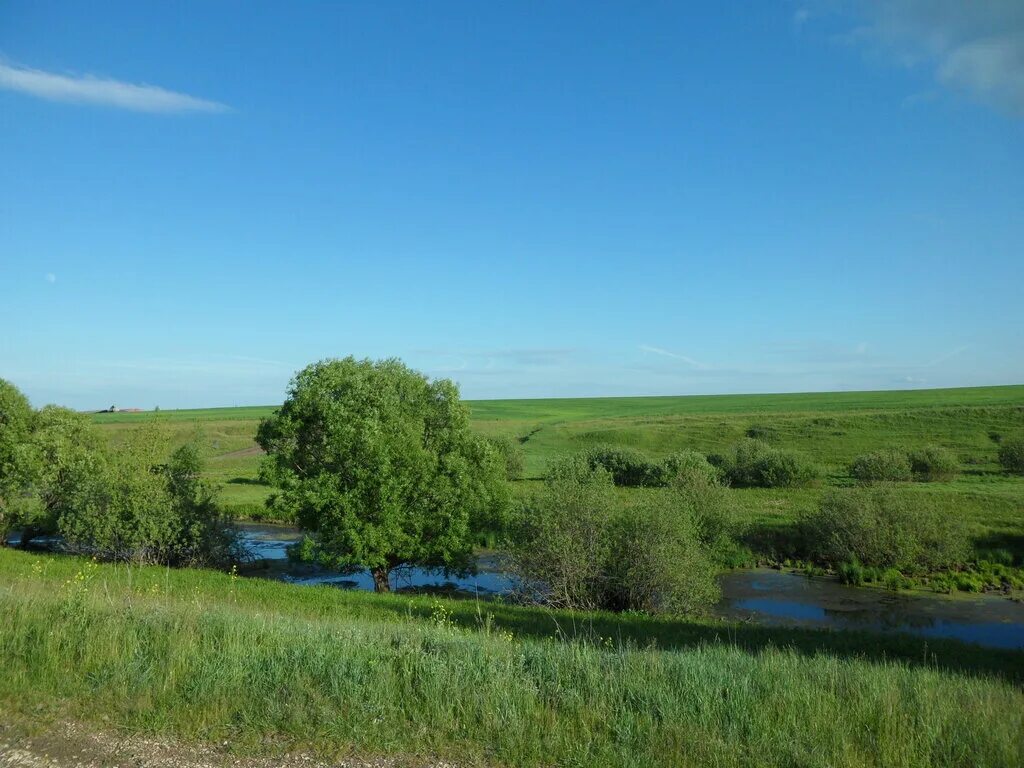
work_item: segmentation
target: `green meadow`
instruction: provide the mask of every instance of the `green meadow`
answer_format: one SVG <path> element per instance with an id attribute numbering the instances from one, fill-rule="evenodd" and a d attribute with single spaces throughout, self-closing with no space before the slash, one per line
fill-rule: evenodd
<path id="1" fill-rule="evenodd" d="M 327 758 L 390 756 L 418 765 L 442 759 L 473 766 L 899 766 L 1004 766 L 1024 764 L 1024 653 L 906 635 L 775 627 L 704 617 L 573 611 L 425 595 L 378 594 L 296 585 L 212 571 L 94 562 L 82 558 L 0 549 L 0 699 L 8 729 L 39 730 L 62 722 L 196 744 L 220 743 L 237 755 L 276 756 L 291 749 Z M 1000 440 L 1024 433 L 1024 386 L 896 392 L 485 401 L 470 402 L 473 428 L 483 436 L 513 438 L 522 448 L 526 472 L 512 487 L 522 496 L 539 487 L 549 465 L 561 457 L 601 445 L 631 448 L 655 461 L 683 449 L 722 455 L 750 434 L 809 458 L 822 470 L 813 484 L 788 488 L 731 488 L 725 491 L 745 524 L 747 546 L 759 560 L 783 561 L 798 519 L 832 489 L 855 485 L 848 466 L 853 458 L 868 451 L 940 445 L 953 453 L 960 473 L 945 482 L 900 482 L 903 492 L 966 524 L 978 553 L 1003 549 L 1017 567 L 1024 563 L 1024 478 L 1006 473 L 996 460 Z M 93 418 L 113 444 L 157 419 L 178 443 L 198 438 L 223 504 L 238 517 L 259 517 L 270 489 L 259 481 L 260 452 L 253 441 L 258 423 L 273 407 L 97 414 Z M 621 487 L 615 490 L 626 507 L 664 489 Z"/>
<path id="2" fill-rule="evenodd" d="M 562 456 L 602 444 L 638 449 L 654 460 L 687 448 L 707 454 L 726 452 L 753 430 L 781 447 L 799 451 L 823 468 L 823 477 L 810 487 L 775 489 L 749 488 L 732 490 L 734 501 L 747 522 L 768 532 L 784 530 L 803 512 L 814 508 L 828 488 L 853 485 L 847 466 L 860 453 L 890 447 L 911 449 L 932 443 L 952 449 L 960 464 L 961 472 L 952 482 L 904 483 L 904 491 L 966 521 L 979 549 L 1006 549 L 1019 559 L 1024 557 L 1024 477 L 1007 475 L 997 464 L 998 439 L 1024 433 L 1024 386 L 871 392 L 469 401 L 474 427 L 483 436 L 508 436 L 522 443 L 526 478 L 513 484 L 517 492 L 528 492 L 544 474 L 548 464 Z M 159 418 L 182 441 L 198 435 L 206 447 L 209 477 L 221 485 L 221 501 L 239 517 L 259 516 L 269 489 L 258 482 L 259 452 L 253 440 L 259 419 L 272 413 L 273 406 L 95 415 L 95 419 L 115 441 L 138 423 Z M 647 489 L 621 489 L 627 498 Z"/>
<path id="3" fill-rule="evenodd" d="M 528 766 L 1010 766 L 1024 761 L 1024 655 L 943 641 L 806 630 L 771 630 L 743 624 L 622 614 L 556 612 L 508 605 L 365 593 L 240 578 L 217 572 L 91 563 L 83 559 L 0 550 L 0 694 L 7 722 L 40 728 L 69 719 L 115 731 L 229 746 L 238 755 L 274 755 L 297 748 L 328 757 L 387 754 L 412 757 L 416 765 L 447 758 L 459 765 Z"/>

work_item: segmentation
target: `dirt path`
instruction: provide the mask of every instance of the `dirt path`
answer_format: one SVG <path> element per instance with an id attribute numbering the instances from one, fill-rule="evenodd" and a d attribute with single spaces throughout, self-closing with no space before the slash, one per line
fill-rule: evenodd
<path id="1" fill-rule="evenodd" d="M 347 758 L 326 762 L 305 753 L 291 753 L 275 758 L 241 758 L 228 753 L 226 745 L 205 747 L 176 744 L 167 741 L 137 737 L 125 737 L 112 733 L 87 729 L 72 723 L 63 723 L 44 733 L 33 735 L 18 734 L 11 726 L 0 725 L 0 768 L 406 768 L 456 768 L 455 764 L 412 758 L 393 758 L 369 759 Z"/>

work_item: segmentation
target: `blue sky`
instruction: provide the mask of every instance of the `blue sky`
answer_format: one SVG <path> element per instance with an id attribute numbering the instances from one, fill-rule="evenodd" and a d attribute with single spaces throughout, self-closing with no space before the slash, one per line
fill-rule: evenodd
<path id="1" fill-rule="evenodd" d="M 1024 383 L 1024 3 L 951 1 L 698 3 L 503 2 L 213 3 L 54 3 L 35 1 L 0 4 L 0 372 L 41 404 L 189 407 L 280 402 L 291 373 L 314 359 L 337 356 L 398 357 L 431 375 L 453 377 L 468 398 L 877 389 Z"/>

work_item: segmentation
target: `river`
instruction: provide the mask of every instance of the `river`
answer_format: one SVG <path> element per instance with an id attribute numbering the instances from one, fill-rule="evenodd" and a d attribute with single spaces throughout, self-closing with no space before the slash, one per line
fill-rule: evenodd
<path id="1" fill-rule="evenodd" d="M 999 595 L 934 595 L 919 593 L 896 593 L 879 589 L 841 585 L 836 579 L 768 569 L 746 569 L 727 572 L 720 577 L 722 598 L 713 611 L 720 618 L 776 626 L 866 630 L 887 633 L 907 633 L 924 637 L 951 638 L 988 647 L 1024 650 L 1024 604 Z M 283 526 L 241 523 L 242 537 L 257 560 L 246 575 L 269 577 L 304 585 L 327 585 L 356 589 L 373 589 L 373 580 L 366 571 L 343 575 L 310 565 L 291 563 L 287 558 L 287 547 L 302 537 L 298 530 Z M 392 587 L 397 590 L 429 589 L 494 598 L 514 588 L 514 578 L 502 569 L 501 556 L 490 554 L 479 558 L 477 575 L 463 578 L 449 577 L 440 572 L 416 568 L 401 568 L 392 575 Z"/>

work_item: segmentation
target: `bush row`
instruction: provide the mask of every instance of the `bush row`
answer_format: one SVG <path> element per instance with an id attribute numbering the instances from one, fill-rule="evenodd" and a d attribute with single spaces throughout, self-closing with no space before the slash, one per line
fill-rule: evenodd
<path id="1" fill-rule="evenodd" d="M 696 473 L 737 487 L 790 487 L 806 485 L 820 475 L 820 470 L 799 453 L 776 447 L 762 440 L 748 439 L 741 442 L 729 455 L 714 455 L 706 457 L 695 451 L 683 451 L 675 453 L 659 461 L 653 461 L 637 450 L 608 446 L 595 447 L 583 454 L 591 470 L 601 468 L 609 473 L 615 485 L 631 487 L 666 487 L 672 485 L 680 474 Z"/>
<path id="2" fill-rule="evenodd" d="M 852 477 L 863 482 L 887 482 L 908 481 L 914 479 L 921 481 L 947 481 L 953 479 L 960 471 L 960 465 L 955 454 L 947 448 L 935 445 L 929 445 L 909 452 L 900 449 L 886 448 L 859 455 L 850 464 L 849 471 Z M 1005 471 L 1017 474 L 1024 474 L 1024 437 L 1003 438 L 997 435 L 999 444 L 998 461 Z"/>
<path id="3" fill-rule="evenodd" d="M 86 415 L 52 405 L 35 411 L 16 388 L 0 379 L 0 544 L 12 529 L 21 529 L 22 547 L 41 534 L 59 533 L 69 548 L 107 559 L 124 559 L 180 565 L 224 565 L 238 556 L 236 537 L 229 518 L 216 504 L 213 489 L 201 479 L 202 461 L 197 445 L 191 444 L 172 450 L 167 438 L 154 423 L 133 431 L 115 451 L 108 446 Z"/>

